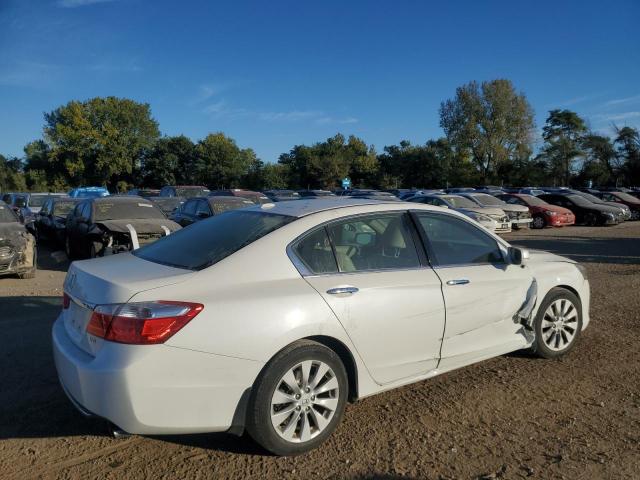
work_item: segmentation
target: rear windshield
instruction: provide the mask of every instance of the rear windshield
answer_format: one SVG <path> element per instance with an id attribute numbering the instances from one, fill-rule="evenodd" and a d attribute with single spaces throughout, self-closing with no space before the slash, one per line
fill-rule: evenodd
<path id="1" fill-rule="evenodd" d="M 66 216 L 75 206 L 78 202 L 68 201 L 59 201 L 54 203 L 53 213 L 58 216 Z"/>
<path id="2" fill-rule="evenodd" d="M 209 201 L 214 214 L 219 214 L 228 211 L 243 208 L 249 207 L 254 205 L 254 203 L 247 199 L 239 198 L 228 198 L 223 199 L 215 199 Z"/>
<path id="3" fill-rule="evenodd" d="M 451 204 L 455 208 L 476 208 L 479 206 L 473 202 L 465 197 L 457 196 L 447 196 L 442 198 Z"/>
<path id="4" fill-rule="evenodd" d="M 228 256 L 275 230 L 293 221 L 295 217 L 253 211 L 236 210 L 217 215 L 191 225 L 187 228 L 180 230 L 153 243 L 134 251 L 134 255 L 152 262 L 192 270 L 201 270 L 222 260 Z"/>
<path id="5" fill-rule="evenodd" d="M 207 189 L 203 188 L 182 188 L 178 187 L 175 188 L 176 192 L 176 196 L 185 198 L 189 198 L 202 196 L 206 196 L 211 192 Z"/>
<path id="6" fill-rule="evenodd" d="M 125 202 L 119 201 L 103 201 L 94 203 L 94 221 L 114 220 L 123 219 L 161 219 L 166 218 L 160 209 L 150 202 L 138 200 L 139 201 L 129 201 Z"/>
<path id="7" fill-rule="evenodd" d="M 18 222 L 18 218 L 16 216 L 10 208 L 3 205 L 0 205 L 0 223 L 14 222 Z"/>

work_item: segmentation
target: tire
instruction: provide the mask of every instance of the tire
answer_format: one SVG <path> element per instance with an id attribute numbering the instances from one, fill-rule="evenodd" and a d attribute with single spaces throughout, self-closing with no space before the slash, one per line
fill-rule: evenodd
<path id="1" fill-rule="evenodd" d="M 553 288 L 543 301 L 538 310 L 534 324 L 535 338 L 532 348 L 533 353 L 543 358 L 549 359 L 558 358 L 566 354 L 573 348 L 580 336 L 582 328 L 582 312 L 580 299 L 573 293 L 563 288 Z"/>
<path id="2" fill-rule="evenodd" d="M 541 229 L 546 227 L 546 222 L 544 216 L 540 215 L 533 216 L 533 220 L 531 224 L 531 228 L 534 229 Z"/>
<path id="3" fill-rule="evenodd" d="M 65 248 L 65 252 L 67 256 L 70 261 L 77 259 L 77 255 L 71 244 L 70 240 L 68 235 L 65 235 L 65 242 L 64 240 Z"/>
<path id="4" fill-rule="evenodd" d="M 36 277 L 37 269 L 37 252 L 34 248 L 33 259 L 33 265 L 30 269 L 19 274 L 19 278 L 22 279 L 32 279 Z"/>
<path id="5" fill-rule="evenodd" d="M 319 446 L 332 434 L 342 417 L 348 396 L 348 382 L 346 370 L 338 355 L 332 350 L 316 342 L 304 340 L 295 342 L 275 355 L 262 370 L 252 389 L 248 404 L 246 428 L 248 432 L 255 441 L 267 450 L 277 455 L 286 456 L 302 454 Z M 303 373 L 303 367 L 307 373 Z"/>

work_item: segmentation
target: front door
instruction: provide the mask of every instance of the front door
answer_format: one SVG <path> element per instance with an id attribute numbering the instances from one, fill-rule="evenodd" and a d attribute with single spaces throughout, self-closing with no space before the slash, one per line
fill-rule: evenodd
<path id="1" fill-rule="evenodd" d="M 444 328 L 444 307 L 440 281 L 435 272 L 420 259 L 411 221 L 405 212 L 388 212 L 339 220 L 315 231 L 300 241 L 296 249 L 298 255 L 313 273 L 305 278 L 325 300 L 342 324 L 375 381 L 384 384 L 426 373 L 437 367 Z"/>
<path id="2" fill-rule="evenodd" d="M 446 369 L 465 364 L 471 361 L 524 347 L 527 343 L 522 326 L 514 316 L 524 304 L 533 280 L 530 270 L 526 267 L 510 264 L 507 260 L 504 250 L 488 232 L 466 220 L 450 214 L 430 212 L 414 212 L 426 238 L 430 258 L 441 281 L 446 310 L 446 327 L 443 341 L 440 368 Z"/>

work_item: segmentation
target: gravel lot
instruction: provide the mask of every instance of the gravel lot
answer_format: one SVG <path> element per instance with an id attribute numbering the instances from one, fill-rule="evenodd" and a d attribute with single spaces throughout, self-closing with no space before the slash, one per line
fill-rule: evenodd
<path id="1" fill-rule="evenodd" d="M 297 458 L 278 458 L 267 455 L 249 439 L 220 434 L 153 438 L 145 437 L 109 438 L 101 422 L 83 418 L 69 403 L 58 385 L 51 353 L 50 328 L 60 308 L 61 288 L 67 265 L 63 255 L 40 254 L 40 270 L 35 280 L 0 278 L 0 465 L 0 478 L 292 478 L 396 479 L 401 478 L 465 479 L 487 478 L 586 479 L 640 479 L 640 221 L 612 227 L 574 227 L 552 230 L 516 232 L 506 237 L 516 245 L 553 251 L 586 263 L 592 286 L 592 324 L 570 355 L 559 361 L 544 361 L 521 353 L 500 357 L 426 381 L 366 399 L 348 407 L 343 423 L 331 439 L 318 450 Z"/>

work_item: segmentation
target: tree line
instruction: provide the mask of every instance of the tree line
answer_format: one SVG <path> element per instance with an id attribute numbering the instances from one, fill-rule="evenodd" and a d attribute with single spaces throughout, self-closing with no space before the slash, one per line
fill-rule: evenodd
<path id="1" fill-rule="evenodd" d="M 590 131 L 584 119 L 574 111 L 557 109 L 550 111 L 542 130 L 542 146 L 534 153 L 535 135 L 534 111 L 523 93 L 517 92 L 510 80 L 498 79 L 480 83 L 473 81 L 456 89 L 455 95 L 441 103 L 439 114 L 444 136 L 418 145 L 403 140 L 378 152 L 361 138 L 339 134 L 311 145 L 296 145 L 273 163 L 261 161 L 251 148 L 240 148 L 234 140 L 220 131 L 195 142 L 185 136 L 162 136 L 149 105 L 122 98 L 110 97 L 70 102 L 44 115 L 43 137 L 26 144 L 22 158 L 0 156 L 0 191 L 64 191 L 71 187 L 85 185 L 102 185 L 120 193 L 132 187 L 158 188 L 168 184 L 195 184 L 218 188 L 272 189 L 277 188 L 336 188 L 343 177 L 349 177 L 355 187 L 392 188 L 427 188 L 484 184 L 513 185 L 599 185 L 615 184 L 640 185 L 640 134 L 636 128 L 613 126 L 614 138 Z"/>

